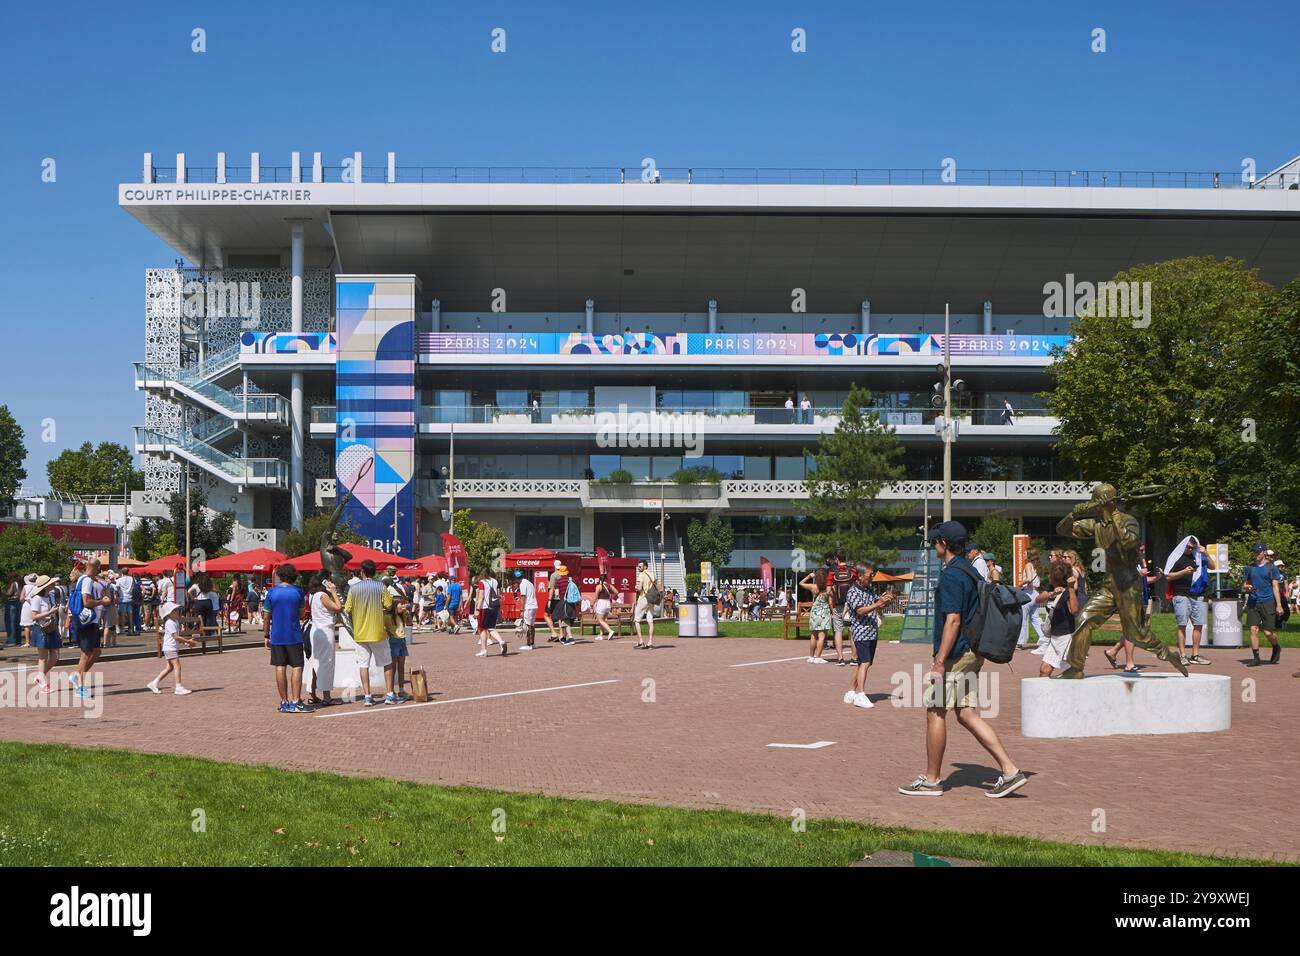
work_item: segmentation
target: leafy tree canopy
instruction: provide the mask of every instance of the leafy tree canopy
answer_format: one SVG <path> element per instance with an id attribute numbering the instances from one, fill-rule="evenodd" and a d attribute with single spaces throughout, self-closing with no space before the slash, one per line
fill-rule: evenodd
<path id="1" fill-rule="evenodd" d="M 76 495 L 83 496 L 120 494 L 125 490 L 144 490 L 144 474 L 134 467 L 132 453 L 122 444 L 102 441 L 97 446 L 85 441 L 79 448 L 65 450 L 46 464 L 46 469 L 51 491 L 57 495 Z"/>
<path id="2" fill-rule="evenodd" d="M 842 549 L 850 560 L 868 560 L 882 565 L 898 557 L 891 543 L 910 533 L 910 528 L 890 526 L 907 511 L 907 503 L 883 505 L 875 501 L 881 490 L 904 476 L 903 446 L 891 427 L 881 422 L 871 407 L 871 392 L 854 385 L 845 401 L 835 431 L 821 436 L 816 452 L 804 451 L 813 468 L 804 481 L 809 497 L 803 513 L 813 521 L 796 538 L 797 545 L 815 559 Z"/>
<path id="3" fill-rule="evenodd" d="M 1088 480 L 1107 481 L 1122 489 L 1147 484 L 1166 484 L 1170 492 L 1145 504 L 1148 515 L 1173 527 L 1207 508 L 1257 509 L 1265 502 L 1270 479 L 1281 479 L 1273 447 L 1258 440 L 1246 421 L 1251 407 L 1246 398 L 1257 386 L 1261 358 L 1258 340 L 1253 337 L 1261 308 L 1271 301 L 1273 289 L 1240 261 L 1202 257 L 1139 265 L 1116 275 L 1114 282 L 1150 283 L 1150 321 L 1099 316 L 1095 307 L 1075 319 L 1073 342 L 1049 368 L 1055 387 L 1043 395 L 1051 412 L 1061 419 L 1057 450 L 1080 468 Z"/>

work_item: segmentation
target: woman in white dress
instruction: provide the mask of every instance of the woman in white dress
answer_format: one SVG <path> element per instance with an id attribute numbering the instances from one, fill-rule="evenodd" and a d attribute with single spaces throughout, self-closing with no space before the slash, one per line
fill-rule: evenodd
<path id="1" fill-rule="evenodd" d="M 1044 643 L 1047 639 L 1037 612 L 1041 603 L 1036 601 L 1041 583 L 1038 568 L 1041 558 L 1036 548 L 1030 546 L 1026 553 L 1026 560 L 1021 573 L 1020 580 L 1016 582 L 1017 587 L 1029 595 L 1030 602 L 1022 606 L 1022 623 L 1017 646 L 1022 649 L 1027 646 L 1029 625 L 1032 620 L 1039 643 Z"/>
<path id="2" fill-rule="evenodd" d="M 311 655 L 309 667 L 311 674 L 311 704 L 319 706 L 328 706 L 336 702 L 332 697 L 335 675 L 335 656 L 336 616 L 342 609 L 335 586 L 326 572 L 321 572 L 314 580 L 309 596 Z"/>
<path id="3" fill-rule="evenodd" d="M 606 574 L 601 574 L 594 593 L 595 602 L 593 608 L 596 621 L 604 634 L 596 636 L 596 640 L 614 640 L 615 632 L 606 619 L 612 607 L 612 598 L 616 592 L 610 584 Z"/>

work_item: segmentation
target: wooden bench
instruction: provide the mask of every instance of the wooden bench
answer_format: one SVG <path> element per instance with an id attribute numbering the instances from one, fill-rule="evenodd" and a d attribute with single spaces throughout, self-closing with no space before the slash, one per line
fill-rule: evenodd
<path id="1" fill-rule="evenodd" d="M 218 654 L 224 652 L 223 640 L 225 634 L 220 624 L 212 627 L 205 627 L 198 615 L 183 615 L 181 625 L 181 636 L 190 639 L 198 640 L 200 644 L 200 654 L 206 654 L 208 640 L 215 640 Z M 157 632 L 157 656 L 162 658 L 162 632 L 161 627 Z"/>
<path id="2" fill-rule="evenodd" d="M 793 639 L 797 640 L 810 637 L 808 613 L 812 602 L 798 602 L 795 606 L 795 611 L 793 615 L 786 614 L 783 618 L 783 640 Z"/>
<path id="3" fill-rule="evenodd" d="M 606 616 L 606 620 L 617 636 L 630 635 L 634 633 L 631 616 L 631 608 L 623 606 L 617 606 L 612 608 Z M 590 610 L 581 612 L 576 628 L 578 635 L 582 636 L 589 627 L 593 636 L 603 633 L 594 613 Z"/>

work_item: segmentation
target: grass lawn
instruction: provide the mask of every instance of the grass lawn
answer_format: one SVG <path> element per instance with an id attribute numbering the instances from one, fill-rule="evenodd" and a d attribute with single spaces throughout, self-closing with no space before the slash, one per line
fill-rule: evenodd
<path id="1" fill-rule="evenodd" d="M 1013 866 L 1078 865 L 1178 866 L 1183 865 L 1243 865 L 1255 862 L 1178 853 L 1079 846 L 1003 836 L 914 831 L 835 821 L 808 820 L 805 832 L 794 832 L 790 819 L 729 811 L 702 811 L 565 799 L 282 770 L 179 757 L 0 742 L 0 760 L 6 768 L 6 794 L 0 810 L 0 865 L 187 865 L 192 866 L 319 865 L 847 865 L 883 847 Z M 504 832 L 493 831 L 494 816 L 504 821 Z M 200 811 L 205 829 L 196 833 Z"/>
<path id="2" fill-rule="evenodd" d="M 782 622 L 770 620 L 766 621 L 722 621 L 719 625 L 720 636 L 731 637 L 782 638 Z M 1155 635 L 1168 645 L 1175 644 L 1176 624 L 1172 612 L 1153 615 L 1153 628 Z M 1279 636 L 1283 647 L 1300 647 L 1300 621 L 1293 617 Z M 897 640 L 902 624 L 902 616 L 891 616 L 885 618 L 881 631 L 881 640 Z M 1094 636 L 1094 645 L 1112 645 L 1116 643 L 1121 633 L 1117 630 L 1098 630 Z M 656 622 L 655 635 L 675 636 L 677 632 L 676 622 L 668 623 Z M 1245 644 L 1249 645 L 1249 635 L 1247 631 L 1244 635 Z M 1032 627 L 1030 633 L 1031 642 L 1036 639 Z M 1261 645 L 1266 648 L 1268 643 L 1261 637 Z"/>

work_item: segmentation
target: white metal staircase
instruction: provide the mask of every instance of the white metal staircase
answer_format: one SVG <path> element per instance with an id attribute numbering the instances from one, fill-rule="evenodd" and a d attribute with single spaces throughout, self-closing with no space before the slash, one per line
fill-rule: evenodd
<path id="1" fill-rule="evenodd" d="M 268 458 L 241 458 L 221 451 L 195 435 L 171 436 L 152 429 L 136 427 L 136 452 L 174 455 L 236 486 L 251 486 L 284 489 L 288 488 L 288 467 L 285 461 Z"/>

